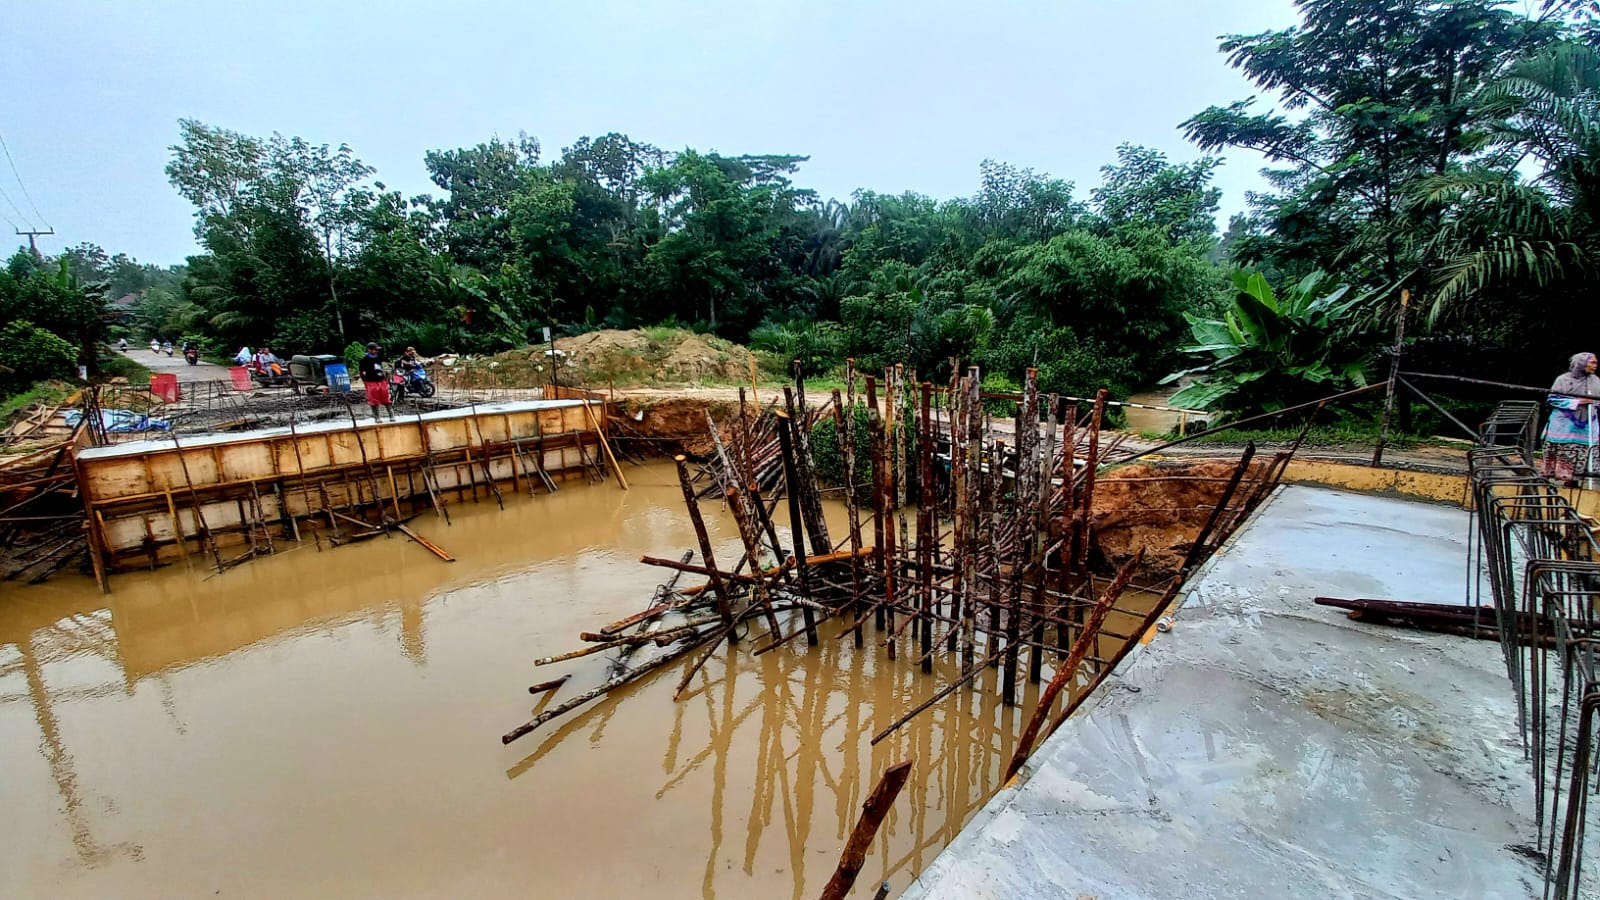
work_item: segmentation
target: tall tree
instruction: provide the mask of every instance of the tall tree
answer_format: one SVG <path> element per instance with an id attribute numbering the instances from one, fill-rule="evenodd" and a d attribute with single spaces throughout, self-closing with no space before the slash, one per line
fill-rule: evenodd
<path id="1" fill-rule="evenodd" d="M 1284 30 L 1223 37 L 1221 47 L 1229 63 L 1278 100 L 1279 108 L 1258 112 L 1253 98 L 1207 109 L 1184 123 L 1186 134 L 1206 150 L 1242 147 L 1260 152 L 1275 166 L 1275 191 L 1258 198 L 1258 212 L 1283 226 L 1271 251 L 1281 266 L 1303 272 L 1315 269 L 1350 272 L 1365 283 L 1420 289 L 1426 281 L 1417 233 L 1428 222 L 1412 219 L 1404 199 L 1417 180 L 1447 172 L 1477 152 L 1483 142 L 1471 98 L 1516 55 L 1534 50 L 1555 38 L 1562 28 L 1555 13 L 1531 19 L 1500 0 L 1296 0 L 1302 23 Z"/>

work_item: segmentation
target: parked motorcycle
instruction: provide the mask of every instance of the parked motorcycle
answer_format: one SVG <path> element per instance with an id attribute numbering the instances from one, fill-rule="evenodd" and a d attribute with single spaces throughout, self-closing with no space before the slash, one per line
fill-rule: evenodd
<path id="1" fill-rule="evenodd" d="M 259 365 L 252 363 L 248 368 L 252 382 L 261 387 L 285 387 L 296 388 L 296 382 L 292 375 L 280 366 L 275 372 L 271 369 L 264 369 Z"/>

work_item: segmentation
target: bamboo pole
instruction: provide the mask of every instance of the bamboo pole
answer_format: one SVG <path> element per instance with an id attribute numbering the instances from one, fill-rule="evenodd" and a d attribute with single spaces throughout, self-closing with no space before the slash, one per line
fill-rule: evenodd
<path id="1" fill-rule="evenodd" d="M 600 445 L 616 476 L 621 489 L 625 491 L 629 489 L 626 478 L 613 454 L 603 428 L 594 414 L 590 405 L 590 401 L 586 397 L 583 402 L 583 407 L 591 423 L 595 428 Z"/>

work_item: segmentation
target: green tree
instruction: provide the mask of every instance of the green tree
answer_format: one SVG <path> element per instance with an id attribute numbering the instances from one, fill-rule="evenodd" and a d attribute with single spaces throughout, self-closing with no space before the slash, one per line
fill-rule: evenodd
<path id="1" fill-rule="evenodd" d="M 1183 123 L 1187 135 L 1207 151 L 1235 147 L 1260 151 L 1276 168 L 1268 173 L 1275 189 L 1257 198 L 1256 212 L 1272 222 L 1271 244 L 1258 245 L 1278 267 L 1298 272 L 1339 269 L 1365 284 L 1421 289 L 1427 279 L 1419 238 L 1434 222 L 1412 216 L 1405 198 L 1419 179 L 1446 173 L 1475 154 L 1483 142 L 1473 98 L 1516 55 L 1536 49 L 1559 36 L 1562 25 L 1554 12 L 1532 20 L 1499 0 L 1297 0 L 1302 22 L 1289 29 L 1223 37 L 1221 48 L 1230 63 L 1263 90 L 1276 95 L 1280 108 L 1258 112 L 1253 99 L 1210 108 Z"/>

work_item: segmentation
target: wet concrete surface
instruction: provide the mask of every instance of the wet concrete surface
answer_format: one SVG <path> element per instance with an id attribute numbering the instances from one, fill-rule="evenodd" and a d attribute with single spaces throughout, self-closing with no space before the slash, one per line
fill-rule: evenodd
<path id="1" fill-rule="evenodd" d="M 557 700 L 600 682 L 607 655 L 537 669 L 532 659 L 577 648 L 577 634 L 641 609 L 665 571 L 637 564 L 638 555 L 676 556 L 694 543 L 669 466 L 628 469 L 632 491 L 568 480 L 556 495 L 452 505 L 453 526 L 429 516 L 413 525 L 461 561 L 447 565 L 400 536 L 319 552 L 308 544 L 218 575 L 198 565 L 116 576 L 108 598 L 88 578 L 64 574 L 40 586 L 0 585 L 0 804 L 8 823 L 0 849 L 0 894 L 21 897 L 809 897 L 820 891 L 874 781 L 887 766 L 913 756 L 917 764 L 860 877 L 864 887 L 886 878 L 902 890 L 988 798 L 1012 749 L 1021 711 L 1002 709 L 992 685 L 953 696 L 873 748 L 868 739 L 941 684 L 869 643 L 859 652 L 827 626 L 822 646 L 808 650 L 801 641 L 755 658 L 749 641 L 708 664 L 679 703 L 670 694 L 687 660 L 504 748 L 498 736 L 530 716 L 528 684 L 573 671 Z M 730 519 L 706 504 L 713 540 L 730 561 L 738 538 Z"/>
<path id="2" fill-rule="evenodd" d="M 1467 579 L 1468 513 L 1457 509 L 1292 485 L 1278 493 L 1185 590 L 1175 629 L 1134 654 L 1118 679 L 1033 756 L 1018 787 L 1001 792 L 907 892 L 915 898 L 1164 898 L 1345 897 L 1488 898 L 1541 896 L 1543 876 L 1525 851 L 1538 843 L 1532 778 L 1517 725 L 1517 706 L 1497 643 L 1353 622 L 1339 610 L 1313 605 L 1313 596 L 1394 598 L 1420 602 L 1462 603 Z"/>

